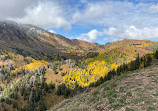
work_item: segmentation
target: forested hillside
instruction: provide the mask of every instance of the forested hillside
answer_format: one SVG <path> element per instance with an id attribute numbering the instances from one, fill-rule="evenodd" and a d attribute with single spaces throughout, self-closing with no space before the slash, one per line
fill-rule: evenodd
<path id="1" fill-rule="evenodd" d="M 144 68 L 151 65 L 152 59 L 157 58 L 158 52 L 153 53 L 142 56 L 140 56 L 135 50 L 131 59 L 132 55 L 129 56 L 130 59 L 125 59 L 120 62 L 121 58 L 124 59 L 125 54 L 119 52 L 116 47 L 116 50 L 112 49 L 105 53 L 107 54 L 98 54 L 93 57 L 89 56 L 89 54 L 82 59 L 87 60 L 82 63 L 82 60 L 78 61 L 70 59 L 63 60 L 59 60 L 55 62 L 49 63 L 43 60 L 36 60 L 30 57 L 24 57 L 21 55 L 16 55 L 10 52 L 4 51 L 6 50 L 1 50 L 1 98 L 1 110 L 12 110 L 14 109 L 22 111 L 35 110 L 45 110 L 56 104 L 61 102 L 65 98 L 70 97 L 74 95 L 87 89 L 87 86 L 93 87 L 101 84 L 105 81 L 112 79 L 115 75 L 119 75 L 124 72 L 129 71 L 135 71 L 133 70 Z M 114 55 L 112 60 L 108 55 Z M 128 57 L 127 54 L 125 57 Z"/>
<path id="2" fill-rule="evenodd" d="M 97 111 L 107 111 L 111 110 L 111 111 L 115 110 L 120 111 L 157 111 L 158 109 L 158 80 L 158 57 L 157 59 L 153 59 L 153 63 L 152 61 L 149 67 L 138 69 L 134 71 L 124 71 L 119 75 L 117 75 L 112 79 L 101 84 L 96 87 L 88 88 L 82 93 L 72 98 L 67 99 L 62 102 L 59 104 L 51 108 L 50 111 L 75 111 L 73 110 L 86 111 L 90 110 Z M 104 78 L 103 81 L 105 81 Z"/>

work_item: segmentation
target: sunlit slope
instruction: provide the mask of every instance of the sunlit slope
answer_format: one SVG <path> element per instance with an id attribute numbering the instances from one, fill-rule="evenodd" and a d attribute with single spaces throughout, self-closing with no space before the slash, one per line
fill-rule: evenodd
<path id="1" fill-rule="evenodd" d="M 64 76 L 64 83 L 67 84 L 68 87 L 73 88 L 78 84 L 83 87 L 87 86 L 94 82 L 98 80 L 101 76 L 104 77 L 107 73 L 108 72 L 113 69 L 118 69 L 116 68 L 124 63 L 127 63 L 133 60 L 139 55 L 140 57 L 146 54 L 151 53 L 156 49 L 158 48 L 158 46 L 156 42 L 147 41 L 135 40 L 124 40 L 119 42 L 111 43 L 111 44 L 107 50 L 108 51 L 100 52 L 93 52 L 90 54 L 85 55 L 85 57 L 81 62 L 81 63 L 83 67 L 77 68 L 77 70 L 73 70 Z"/>

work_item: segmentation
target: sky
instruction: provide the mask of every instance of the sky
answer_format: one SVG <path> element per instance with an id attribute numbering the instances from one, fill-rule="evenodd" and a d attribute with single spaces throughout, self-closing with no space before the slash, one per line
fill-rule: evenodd
<path id="1" fill-rule="evenodd" d="M 31 24 L 35 25 L 44 29 L 52 33 L 56 33 L 64 36 L 71 39 L 78 39 L 87 41 L 87 42 L 103 44 L 120 40 L 127 39 L 134 39 L 147 40 L 158 41 L 158 0 L 4 0 L 0 0 L 0 19 L 7 19 L 15 21 L 20 23 Z"/>

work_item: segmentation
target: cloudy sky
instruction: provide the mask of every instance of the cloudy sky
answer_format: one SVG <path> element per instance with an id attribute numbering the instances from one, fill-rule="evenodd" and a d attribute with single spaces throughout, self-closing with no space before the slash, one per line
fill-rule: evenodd
<path id="1" fill-rule="evenodd" d="M 92 43 L 96 43 L 105 44 L 105 43 L 119 40 L 127 38 L 130 39 L 140 39 L 158 41 L 158 0 L 4 0 L 0 0 L 0 19 L 10 19 L 18 22 L 32 24 L 43 28 L 53 33 L 57 33 L 72 39 L 76 38 L 78 39 L 85 40 Z"/>

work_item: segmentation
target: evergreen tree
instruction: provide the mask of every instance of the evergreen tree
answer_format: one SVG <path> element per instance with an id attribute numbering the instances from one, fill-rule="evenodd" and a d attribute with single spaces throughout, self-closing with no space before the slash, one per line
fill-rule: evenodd
<path id="1" fill-rule="evenodd" d="M 155 56 L 156 59 L 158 59 L 158 51 L 157 49 Z"/>
<path id="2" fill-rule="evenodd" d="M 135 70 L 138 69 L 139 69 L 140 65 L 140 63 L 139 52 L 138 55 L 135 61 Z"/>
<path id="3" fill-rule="evenodd" d="M 70 92 L 70 89 L 66 87 L 67 86 L 63 83 L 64 84 L 59 85 L 56 92 L 58 96 L 59 95 L 64 95 L 64 97 L 65 97 L 69 96 Z"/>
<path id="4" fill-rule="evenodd" d="M 40 101 L 39 104 L 39 111 L 45 111 L 46 110 L 46 106 L 45 106 L 44 102 Z"/>
<path id="5" fill-rule="evenodd" d="M 147 66 L 151 65 L 152 60 L 151 55 L 147 55 L 147 62 L 146 60 L 147 64 L 146 62 Z"/>

